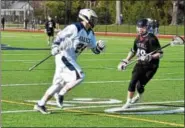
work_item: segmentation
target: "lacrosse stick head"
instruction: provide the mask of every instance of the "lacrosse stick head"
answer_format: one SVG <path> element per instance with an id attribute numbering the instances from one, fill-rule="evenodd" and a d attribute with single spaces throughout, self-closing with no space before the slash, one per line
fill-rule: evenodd
<path id="1" fill-rule="evenodd" d="M 185 42 L 183 38 L 179 36 L 174 36 L 171 43 L 172 46 L 177 45 L 183 45 Z"/>

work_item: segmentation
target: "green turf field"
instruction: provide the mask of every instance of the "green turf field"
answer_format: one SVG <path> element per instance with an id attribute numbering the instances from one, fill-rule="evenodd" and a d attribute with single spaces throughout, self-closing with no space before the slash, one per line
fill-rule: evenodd
<path id="1" fill-rule="evenodd" d="M 54 98 L 47 107 L 51 109 L 53 113 L 49 115 L 43 115 L 40 113 L 33 111 L 34 101 L 39 100 L 51 83 L 54 71 L 54 57 L 52 57 L 29 73 L 28 69 L 32 66 L 50 54 L 49 46 L 47 46 L 46 37 L 44 34 L 28 33 L 18 33 L 2 32 L 2 46 L 8 50 L 2 50 L 1 55 L 1 75 L 2 84 L 1 88 L 2 96 L 1 102 L 2 110 L 2 126 L 5 127 L 143 127 L 184 127 L 184 113 L 174 113 L 180 108 L 184 107 L 184 46 L 179 46 L 169 47 L 163 50 L 164 52 L 164 57 L 162 58 L 160 68 L 152 80 L 148 84 L 145 89 L 146 90 L 142 102 L 135 107 L 144 107 L 140 110 L 135 110 L 128 112 L 114 113 L 112 114 L 103 112 L 104 110 L 116 107 L 121 107 L 126 100 L 128 84 L 130 79 L 133 65 L 129 66 L 126 71 L 122 72 L 117 71 L 117 65 L 121 59 L 125 57 L 132 46 L 134 38 L 120 37 L 97 37 L 97 39 L 105 40 L 107 46 L 105 52 L 101 55 L 95 55 L 89 50 L 85 50 L 80 57 L 79 55 L 78 61 L 86 75 L 84 82 L 69 92 L 65 97 L 63 110 L 57 109 Z M 161 45 L 168 43 L 171 39 L 160 39 Z M 20 49 L 16 51 L 15 47 Z M 36 50 L 36 48 L 40 48 L 40 50 Z"/>

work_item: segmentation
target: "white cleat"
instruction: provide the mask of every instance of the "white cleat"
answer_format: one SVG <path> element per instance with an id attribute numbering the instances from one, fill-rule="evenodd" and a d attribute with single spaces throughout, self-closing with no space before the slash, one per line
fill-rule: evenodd
<path id="1" fill-rule="evenodd" d="M 139 102 L 141 97 L 138 95 L 136 95 L 131 101 L 132 104 Z"/>
<path id="2" fill-rule="evenodd" d="M 63 104 L 64 96 L 60 95 L 56 93 L 55 93 L 54 97 L 56 100 L 57 105 L 59 108 L 63 108 Z"/>
<path id="3" fill-rule="evenodd" d="M 128 102 L 122 106 L 122 109 L 127 109 L 131 107 L 132 105 L 132 104 Z"/>
<path id="4" fill-rule="evenodd" d="M 45 106 L 40 106 L 37 104 L 35 105 L 34 106 L 34 110 L 41 112 L 43 114 L 50 114 L 52 112 L 48 112 Z"/>

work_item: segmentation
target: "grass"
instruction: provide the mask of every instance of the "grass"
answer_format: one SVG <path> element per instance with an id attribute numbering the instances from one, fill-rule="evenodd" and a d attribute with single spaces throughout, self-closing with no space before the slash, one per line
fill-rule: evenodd
<path id="1" fill-rule="evenodd" d="M 134 38 L 118 37 L 102 37 L 100 36 L 96 38 L 106 40 L 106 51 L 101 55 L 95 55 L 89 50 L 85 50 L 80 57 L 79 55 L 78 61 L 86 75 L 86 77 L 83 83 L 72 90 L 65 96 L 65 105 L 74 105 L 74 107 L 87 107 L 85 108 L 77 108 L 70 109 L 70 106 L 65 106 L 63 110 L 53 110 L 53 114 L 49 115 L 43 115 L 37 112 L 32 112 L 33 108 L 34 102 L 29 102 L 26 100 L 39 100 L 50 85 L 52 81 L 55 66 L 54 65 L 54 57 L 52 57 L 29 73 L 28 69 L 32 66 L 50 54 L 50 50 L 2 50 L 1 54 L 2 58 L 1 67 L 1 75 L 2 109 L 2 126 L 5 127 L 184 127 L 184 117 L 183 113 L 146 115 L 130 115 L 114 114 L 104 113 L 104 110 L 109 108 L 122 106 L 126 99 L 128 85 L 131 75 L 132 69 L 134 65 L 132 65 L 124 72 L 120 72 L 116 70 L 117 65 L 121 59 L 125 57 L 132 46 Z M 161 106 L 167 106 L 167 109 L 176 108 L 175 106 L 184 106 L 184 102 L 171 102 L 171 107 L 169 104 L 165 104 L 166 101 L 177 101 L 184 100 L 184 47 L 179 46 L 164 48 L 164 56 L 161 61 L 160 68 L 152 80 L 148 84 L 145 89 L 146 89 L 144 96 L 143 102 L 161 102 Z M 2 43 L 12 47 L 31 48 L 48 48 L 45 35 L 36 33 L 22 33 L 2 32 Z M 81 101 L 81 103 L 74 103 L 77 102 L 74 98 L 95 98 L 93 103 L 84 103 L 85 101 Z M 116 103 L 106 104 L 107 103 L 97 104 L 98 101 L 108 101 L 111 99 L 115 99 L 120 101 L 122 103 Z M 171 39 L 160 39 L 161 45 L 165 45 Z M 56 108 L 54 105 L 46 105 L 50 108 Z M 90 107 L 95 106 L 97 107 L 90 108 Z M 103 105 L 105 107 L 99 107 Z"/>

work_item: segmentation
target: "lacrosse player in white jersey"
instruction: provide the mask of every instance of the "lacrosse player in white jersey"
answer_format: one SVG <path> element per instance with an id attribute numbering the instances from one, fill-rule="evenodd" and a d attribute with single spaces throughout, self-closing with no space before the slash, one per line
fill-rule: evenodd
<path id="1" fill-rule="evenodd" d="M 80 54 L 85 48 L 90 48 L 94 54 L 99 54 L 104 50 L 105 46 L 104 42 L 102 40 L 96 41 L 96 39 L 94 33 L 92 29 L 96 25 L 98 17 L 94 11 L 90 9 L 81 9 L 78 16 L 81 21 L 67 26 L 57 34 L 57 35 L 52 46 L 51 53 L 55 58 L 55 62 L 56 66 L 52 84 L 47 90 L 44 95 L 41 99 L 34 107 L 35 110 L 39 111 L 43 114 L 47 114 L 51 113 L 47 111 L 45 105 L 48 100 L 54 95 L 55 99 L 56 97 L 57 106 L 62 108 L 63 106 L 64 95 L 70 90 L 79 84 L 83 81 L 85 76 L 84 73 L 76 61 L 77 58 Z"/>

